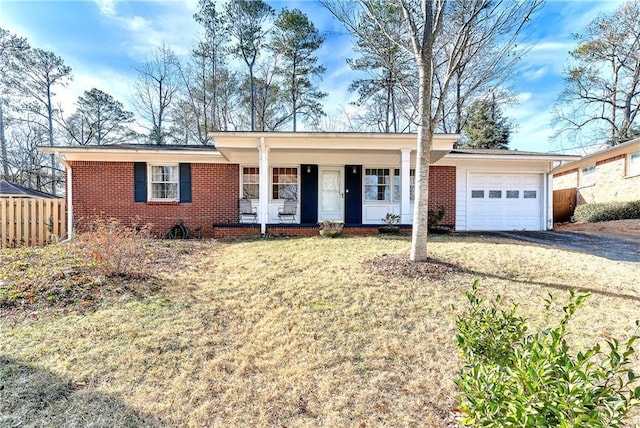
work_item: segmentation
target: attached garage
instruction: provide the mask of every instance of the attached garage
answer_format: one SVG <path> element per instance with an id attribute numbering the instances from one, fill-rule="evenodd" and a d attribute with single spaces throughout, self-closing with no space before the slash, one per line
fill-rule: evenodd
<path id="1" fill-rule="evenodd" d="M 468 178 L 467 195 L 467 212 L 468 219 L 467 230 L 544 230 L 543 211 L 543 174 L 504 174 L 470 173 Z"/>
<path id="2" fill-rule="evenodd" d="M 437 164 L 455 166 L 456 176 L 455 228 L 459 231 L 482 231 L 547 230 L 552 228 L 552 192 L 549 174 L 554 165 L 565 160 L 573 160 L 574 156 L 515 151 L 494 150 L 454 149 Z"/>

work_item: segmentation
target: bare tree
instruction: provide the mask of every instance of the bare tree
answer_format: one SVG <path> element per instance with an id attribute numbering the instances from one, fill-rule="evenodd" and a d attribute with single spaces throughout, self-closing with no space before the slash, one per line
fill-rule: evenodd
<path id="1" fill-rule="evenodd" d="M 221 105 L 225 101 L 221 99 L 219 88 L 222 84 L 221 78 L 227 74 L 225 55 L 228 51 L 229 29 L 225 14 L 218 12 L 214 0 L 199 0 L 199 11 L 194 15 L 194 19 L 203 27 L 204 33 L 202 39 L 198 41 L 192 52 L 190 63 L 182 73 L 185 83 L 186 93 L 195 123 L 198 141 L 203 144 L 208 143 L 208 132 L 222 129 L 224 126 L 221 119 Z"/>
<path id="2" fill-rule="evenodd" d="M 554 125 L 556 129 L 555 137 L 566 136 L 570 139 L 589 144 L 604 141 L 609 145 L 616 145 L 636 135 L 638 131 L 636 124 L 640 105 L 640 23 L 638 19 L 640 12 L 640 3 L 636 1 L 628 1 L 609 16 L 601 15 L 589 24 L 584 34 L 575 36 L 580 45 L 570 52 L 571 63 L 565 73 L 566 86 L 559 98 L 555 111 Z"/>
<path id="3" fill-rule="evenodd" d="M 273 131 L 280 130 L 293 114 L 288 107 L 285 91 L 281 87 L 281 82 L 277 80 L 277 76 L 275 64 L 278 60 L 277 57 L 270 57 L 258 64 L 254 78 L 254 88 L 255 94 L 253 100 L 255 112 L 255 121 L 254 130 L 261 131 Z M 242 100 L 242 104 L 245 110 L 251 111 L 251 97 L 245 96 Z M 250 85 L 250 80 L 247 78 L 241 87 L 242 93 L 247 93 L 247 89 Z"/>
<path id="4" fill-rule="evenodd" d="M 358 93 L 358 100 L 356 104 L 364 110 L 357 118 L 360 126 L 368 130 L 383 132 L 406 132 L 411 130 L 416 118 L 417 75 L 414 59 L 409 49 L 407 33 L 401 8 L 398 3 L 384 0 L 368 1 L 369 10 L 380 18 L 376 21 L 371 20 L 368 14 L 357 2 L 321 0 L 325 6 L 347 29 L 354 38 L 354 51 L 360 56 L 346 60 L 351 68 L 360 72 L 366 73 L 368 77 L 357 79 L 350 85 L 349 89 Z"/>
<path id="5" fill-rule="evenodd" d="M 53 99 L 55 95 L 54 90 L 56 86 L 66 86 L 71 79 L 71 68 L 64 64 L 64 60 L 51 52 L 36 48 L 32 48 L 19 55 L 19 60 L 15 64 L 15 71 L 19 70 L 19 74 L 14 72 L 10 78 L 12 86 L 27 100 L 24 104 L 24 109 L 42 117 L 46 121 L 45 128 L 47 129 L 49 146 L 54 146 L 54 116 L 60 113 L 54 106 Z M 51 193 L 56 193 L 57 183 L 57 171 L 55 158 L 53 153 L 50 157 L 52 179 L 51 186 Z"/>
<path id="6" fill-rule="evenodd" d="M 255 130 L 256 122 L 254 67 L 257 59 L 265 42 L 267 31 L 264 27 L 268 20 L 272 18 L 274 14 L 274 9 L 262 0 L 230 0 L 226 5 L 226 12 L 229 22 L 231 22 L 230 29 L 231 36 L 236 40 L 235 51 L 242 59 L 248 68 L 249 76 L 249 84 L 251 112 L 251 131 Z"/>
<path id="7" fill-rule="evenodd" d="M 3 80 L 8 80 L 7 75 L 11 70 L 9 64 L 15 60 L 16 55 L 20 55 L 30 48 L 25 38 L 19 37 L 1 28 L 0 29 L 0 88 L 3 94 L 7 92 L 7 86 L 3 84 Z M 0 95 L 0 154 L 2 157 L 2 176 L 8 178 L 10 174 L 8 154 L 7 151 L 7 143 L 5 135 L 5 124 L 3 106 L 4 100 Z"/>
<path id="8" fill-rule="evenodd" d="M 360 57 L 349 61 L 353 69 L 370 73 L 370 77 L 354 81 L 351 88 L 358 91 L 360 104 L 370 109 L 363 117 L 365 125 L 370 126 L 378 116 L 380 132 L 405 132 L 413 129 L 412 124 L 417 124 L 418 88 L 416 65 L 412 52 L 409 31 L 402 10 L 402 3 L 414 9 L 419 4 L 417 0 L 400 1 L 364 0 L 359 2 L 320 0 L 354 37 L 355 49 Z M 514 77 L 520 60 L 531 48 L 530 44 L 514 43 L 520 37 L 532 12 L 532 0 L 521 2 L 500 0 L 483 2 L 484 9 L 467 35 L 464 50 L 456 54 L 460 64 L 452 78 L 447 79 L 440 71 L 434 75 L 432 102 L 442 99 L 442 111 L 436 128 L 438 132 L 460 133 L 464 125 L 465 112 L 471 104 L 491 91 L 500 104 L 514 99 L 508 85 Z M 436 68 L 440 70 L 453 55 L 450 51 L 453 47 L 461 26 L 477 13 L 474 1 L 464 0 L 448 0 L 443 7 L 443 24 L 439 37 L 434 38 L 433 53 Z M 376 21 L 370 18 L 375 15 Z"/>
<path id="9" fill-rule="evenodd" d="M 433 136 L 444 113 L 449 89 L 457 73 L 472 60 L 485 52 L 482 47 L 491 40 L 500 40 L 503 47 L 500 51 L 508 56 L 512 50 L 507 46 L 515 44 L 518 36 L 531 16 L 541 5 L 543 0 L 529 0 L 514 2 L 507 0 L 463 0 L 447 2 L 447 0 L 395 0 L 403 13 L 406 34 L 409 41 L 409 49 L 415 59 L 418 75 L 417 115 L 418 119 L 417 134 L 416 178 L 413 228 L 410 258 L 414 261 L 427 261 L 428 213 L 428 175 Z M 376 10 L 374 0 L 360 0 L 360 4 L 367 15 L 389 39 L 403 48 L 407 48 L 395 34 L 385 34 L 386 25 Z M 445 24 L 452 17 L 456 18 L 455 24 L 447 27 L 446 39 L 441 40 L 444 34 Z M 500 33 L 508 24 L 512 25 L 517 16 L 519 20 L 510 32 Z"/>
<path id="10" fill-rule="evenodd" d="M 170 110 L 173 101 L 180 89 L 179 61 L 169 46 L 164 44 L 157 48 L 152 57 L 136 69 L 139 75 L 135 85 L 132 103 L 147 125 L 150 141 L 157 145 L 165 144 L 167 136 L 167 122 L 170 122 Z"/>
<path id="11" fill-rule="evenodd" d="M 48 136 L 48 130 L 42 125 L 40 116 L 28 111 L 23 113 L 19 119 L 13 119 L 7 134 L 7 138 L 10 168 L 13 172 L 9 179 L 14 182 L 41 191 L 49 192 L 55 182 L 55 176 L 63 172 L 57 166 L 53 176 L 47 165 L 47 155 L 39 152 L 38 147 L 47 144 Z"/>

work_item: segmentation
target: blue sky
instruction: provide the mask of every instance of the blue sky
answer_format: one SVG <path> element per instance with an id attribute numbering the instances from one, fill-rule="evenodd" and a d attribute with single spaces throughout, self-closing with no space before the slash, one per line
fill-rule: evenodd
<path id="1" fill-rule="evenodd" d="M 85 91 L 95 87 L 109 93 L 130 108 L 130 93 L 136 76 L 135 67 L 145 61 L 154 48 L 165 42 L 179 54 L 187 54 L 201 28 L 191 19 L 197 8 L 197 0 L 131 1 L 109 0 L 42 1 L 28 0 L 0 0 L 0 27 L 27 38 L 32 46 L 53 51 L 72 67 L 74 79 L 68 88 L 58 90 L 57 99 L 66 111 L 72 110 L 75 99 Z M 588 23 L 600 13 L 611 13 L 621 1 L 607 0 L 549 0 L 533 22 L 527 42 L 534 46 L 522 62 L 519 77 L 515 84 L 519 103 L 504 110 L 505 114 L 518 123 L 509 148 L 534 151 L 559 151 L 567 147 L 548 141 L 551 134 L 551 109 L 563 86 L 561 73 L 567 62 L 568 53 L 575 45 L 572 34 L 583 31 Z M 283 7 L 298 8 L 307 13 L 320 30 L 327 33 L 327 41 L 318 56 L 327 69 L 321 87 L 330 94 L 325 103 L 325 111 L 331 116 L 343 110 L 355 97 L 346 90 L 356 76 L 345 63 L 346 58 L 353 56 L 350 39 L 327 11 L 315 1 L 270 1 L 276 11 Z"/>

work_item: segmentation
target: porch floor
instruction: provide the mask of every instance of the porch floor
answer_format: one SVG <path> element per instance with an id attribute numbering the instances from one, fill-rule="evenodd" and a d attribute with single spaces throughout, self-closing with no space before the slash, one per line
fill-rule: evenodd
<path id="1" fill-rule="evenodd" d="M 220 238 L 249 237 L 261 237 L 261 228 L 259 223 L 213 223 L 213 238 Z M 272 236 L 289 236 L 293 237 L 297 236 L 301 237 L 318 236 L 320 227 L 317 223 L 308 224 L 292 223 L 271 223 L 266 225 L 266 234 Z M 383 224 L 370 225 L 354 224 L 345 224 L 342 235 L 347 236 L 365 236 L 379 234 L 378 230 Z M 400 234 L 410 234 L 412 225 L 400 225 Z"/>

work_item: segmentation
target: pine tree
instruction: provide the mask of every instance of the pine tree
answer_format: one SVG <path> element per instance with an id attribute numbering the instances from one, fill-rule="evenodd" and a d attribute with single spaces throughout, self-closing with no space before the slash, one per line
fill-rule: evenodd
<path id="1" fill-rule="evenodd" d="M 481 100 L 476 102 L 471 105 L 468 111 L 468 116 L 463 131 L 465 142 L 463 147 L 478 149 L 507 149 L 511 130 L 511 124 L 508 119 L 504 117 L 500 109 L 494 101 Z"/>

